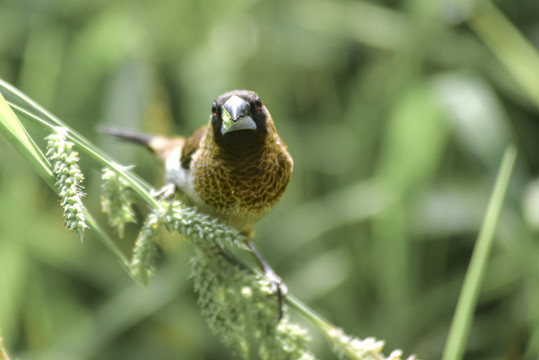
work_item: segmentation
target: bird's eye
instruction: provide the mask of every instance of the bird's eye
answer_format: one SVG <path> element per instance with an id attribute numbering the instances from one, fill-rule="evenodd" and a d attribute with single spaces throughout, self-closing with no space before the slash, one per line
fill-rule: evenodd
<path id="1" fill-rule="evenodd" d="M 257 110 L 259 111 L 261 110 L 263 106 L 262 102 L 260 98 L 257 98 L 254 103 Z"/>
<path id="2" fill-rule="evenodd" d="M 212 105 L 212 110 L 211 108 L 212 114 L 213 116 L 217 116 L 218 111 L 218 107 L 216 103 L 214 102 Z"/>

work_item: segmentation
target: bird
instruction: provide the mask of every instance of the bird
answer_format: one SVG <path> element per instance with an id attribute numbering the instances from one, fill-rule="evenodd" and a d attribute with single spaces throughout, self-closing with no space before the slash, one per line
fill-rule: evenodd
<path id="1" fill-rule="evenodd" d="M 209 122 L 187 137 L 174 137 L 146 134 L 120 129 L 101 127 L 101 131 L 121 139 L 143 145 L 153 152 L 164 166 L 165 185 L 160 192 L 163 197 L 178 195 L 200 211 L 214 217 L 239 230 L 245 238 L 244 244 L 252 253 L 278 294 L 279 302 L 279 320 L 282 316 L 282 303 L 287 291 L 286 287 L 257 250 L 252 241 L 254 224 L 269 213 L 282 197 L 290 180 L 293 169 L 293 160 L 285 144 L 278 134 L 270 113 L 256 92 L 245 90 L 232 90 L 216 97 L 211 107 Z"/>

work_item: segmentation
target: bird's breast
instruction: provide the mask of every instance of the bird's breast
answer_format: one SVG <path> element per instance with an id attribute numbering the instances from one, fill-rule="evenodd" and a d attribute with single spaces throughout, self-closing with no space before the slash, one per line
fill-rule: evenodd
<path id="1" fill-rule="evenodd" d="M 201 201 L 201 206 L 207 211 L 221 218 L 230 224 L 242 230 L 250 226 L 269 212 L 284 193 L 292 172 L 292 161 L 285 149 L 265 149 L 261 151 L 247 152 L 240 156 L 219 156 L 215 154 L 206 154 L 202 151 L 193 160 L 191 167 L 193 186 L 194 190 Z"/>

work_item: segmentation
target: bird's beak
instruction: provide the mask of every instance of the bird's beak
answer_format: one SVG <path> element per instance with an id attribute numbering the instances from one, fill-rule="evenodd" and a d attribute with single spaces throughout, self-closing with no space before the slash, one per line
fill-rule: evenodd
<path id="1" fill-rule="evenodd" d="M 222 122 L 221 133 L 224 135 L 230 132 L 240 130 L 256 130 L 257 128 L 256 123 L 249 114 L 250 104 L 239 97 L 235 95 L 228 99 L 226 103 L 222 107 Z"/>

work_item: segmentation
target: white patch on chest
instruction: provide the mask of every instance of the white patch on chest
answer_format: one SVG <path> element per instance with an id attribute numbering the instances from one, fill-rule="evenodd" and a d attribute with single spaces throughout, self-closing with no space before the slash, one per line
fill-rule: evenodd
<path id="1" fill-rule="evenodd" d="M 165 167 L 165 180 L 166 184 L 173 184 L 189 198 L 193 202 L 198 205 L 202 204 L 200 197 L 195 193 L 193 182 L 193 176 L 191 171 L 182 167 L 180 160 L 182 149 L 180 146 L 171 153 L 166 160 Z"/>

